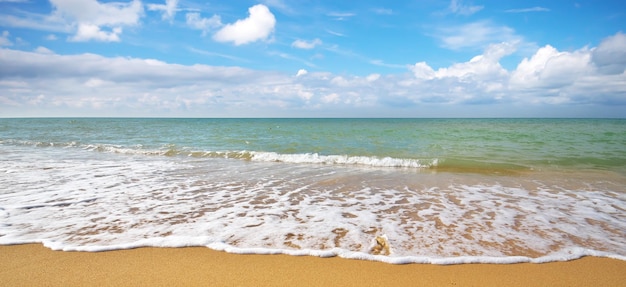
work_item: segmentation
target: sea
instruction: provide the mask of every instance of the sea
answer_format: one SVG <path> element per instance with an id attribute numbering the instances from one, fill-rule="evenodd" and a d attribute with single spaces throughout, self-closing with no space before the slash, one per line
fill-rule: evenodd
<path id="1" fill-rule="evenodd" d="M 176 247 L 199 246 L 237 254 L 282 254 L 371 260 L 394 264 L 421 263 L 439 264 L 545 262 L 573 260 L 588 255 L 626 260 L 626 119 L 227 119 L 160 118 L 5 118 L 0 119 L 0 245 L 39 243 L 53 250 L 93 252 L 144 247 Z"/>

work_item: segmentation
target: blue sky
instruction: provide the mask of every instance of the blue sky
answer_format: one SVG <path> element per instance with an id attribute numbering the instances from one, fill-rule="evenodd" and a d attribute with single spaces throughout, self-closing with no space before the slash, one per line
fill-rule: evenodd
<path id="1" fill-rule="evenodd" d="M 417 1 L 297 1 L 275 0 L 247 1 L 139 0 L 102 1 L 89 0 L 0 0 L 0 117 L 50 116 L 249 117 L 626 117 L 626 1 Z"/>

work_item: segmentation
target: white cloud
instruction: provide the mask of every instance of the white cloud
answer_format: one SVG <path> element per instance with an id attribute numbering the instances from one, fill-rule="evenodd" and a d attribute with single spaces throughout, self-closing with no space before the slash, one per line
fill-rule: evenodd
<path id="1" fill-rule="evenodd" d="M 248 44 L 249 43 L 261 40 L 267 40 L 275 30 L 276 19 L 267 6 L 260 4 L 248 8 L 249 15 L 248 18 L 239 20 L 234 23 L 226 25 L 213 35 L 213 39 L 219 42 L 232 42 L 236 45 Z"/>
<path id="2" fill-rule="evenodd" d="M 50 34 L 46 36 L 45 39 L 51 41 L 56 41 L 58 39 L 56 35 L 52 34 Z"/>
<path id="3" fill-rule="evenodd" d="M 330 83 L 334 85 L 339 86 L 347 87 L 351 85 L 351 82 L 347 79 L 341 76 L 337 76 L 333 78 L 332 78 L 330 82 Z"/>
<path id="4" fill-rule="evenodd" d="M 422 80 L 430 80 L 435 78 L 436 74 L 435 72 L 427 63 L 423 62 L 418 62 L 413 66 L 409 67 L 409 68 L 413 73 L 416 78 Z"/>
<path id="5" fill-rule="evenodd" d="M 147 4 L 147 6 L 148 10 L 155 11 L 161 11 L 163 12 L 162 17 L 163 20 L 173 20 L 177 11 L 178 0 L 165 0 L 165 4 Z"/>
<path id="6" fill-rule="evenodd" d="M 478 21 L 458 26 L 454 26 L 439 28 L 434 36 L 435 37 L 440 39 L 443 47 L 455 50 L 466 48 L 484 48 L 492 43 L 509 42 L 522 42 L 522 37 L 516 34 L 514 30 L 506 26 L 498 26 L 489 21 Z"/>
<path id="7" fill-rule="evenodd" d="M 332 35 L 340 37 L 345 37 L 345 34 L 330 30 L 326 30 L 326 32 Z"/>
<path id="8" fill-rule="evenodd" d="M 424 62 L 417 63 L 410 68 L 416 78 L 423 80 L 440 79 L 454 77 L 465 81 L 469 80 L 476 81 L 490 81 L 507 75 L 508 72 L 501 66 L 499 62 L 501 58 L 514 52 L 516 45 L 509 43 L 492 44 L 485 50 L 483 54 L 473 57 L 470 61 L 461 63 L 456 63 L 446 68 L 441 68 L 435 71 Z"/>
<path id="9" fill-rule="evenodd" d="M 140 0 L 133 0 L 132 2 L 124 3 L 117 2 L 101 3 L 96 0 L 50 0 L 51 4 L 55 7 L 55 13 L 68 17 L 80 23 L 87 23 L 100 26 L 105 25 L 135 25 L 139 23 L 139 19 L 143 13 L 143 7 Z"/>
<path id="10" fill-rule="evenodd" d="M 71 55 L 49 55 L 5 49 L 0 49 L 0 66 L 7 68 L 0 70 L 0 102 L 20 103 L 21 107 L 28 106 L 27 101 L 41 94 L 46 94 L 46 102 L 42 105 L 52 108 L 64 108 L 75 111 L 84 110 L 87 116 L 94 109 L 108 111 L 119 109 L 130 111 L 139 109 L 159 113 L 173 112 L 184 116 L 183 109 L 187 103 L 206 102 L 205 106 L 193 108 L 200 112 L 209 110 L 222 112 L 226 115 L 244 108 L 255 108 L 267 106 L 269 102 L 256 97 L 262 96 L 285 101 L 294 101 L 293 96 L 298 100 L 290 105 L 295 105 L 311 94 L 305 89 L 298 89 L 289 77 L 270 72 L 261 72 L 235 67 L 216 67 L 204 65 L 195 65 L 187 66 L 165 63 L 157 60 L 116 57 L 109 58 L 91 54 Z M 17 79 L 27 79 L 29 85 L 19 90 L 9 83 L 21 82 Z M 289 91 L 289 95 L 275 95 L 274 91 L 278 88 L 285 91 Z M 148 96 L 154 101 L 143 103 L 139 100 Z M 0 114 L 9 115 L 3 112 L 9 108 L 0 106 Z"/>
<path id="11" fill-rule="evenodd" d="M 483 9 L 484 8 L 483 6 L 465 5 L 463 4 L 461 0 L 451 0 L 451 1 L 449 5 L 449 9 L 452 13 L 456 14 L 465 15 L 471 15 Z"/>
<path id="12" fill-rule="evenodd" d="M 6 30 L 1 33 L 3 34 L 0 34 L 0 47 L 5 46 L 11 46 L 13 45 L 12 41 L 9 40 L 9 35 L 10 35 L 9 31 L 6 31 Z"/>
<path id="13" fill-rule="evenodd" d="M 506 91 L 509 72 L 502 67 L 499 62 L 501 58 L 515 51 L 515 46 L 506 42 L 489 46 L 481 55 L 474 56 L 469 62 L 456 63 L 448 67 L 443 67 L 435 70 L 423 61 L 409 67 L 417 81 L 405 81 L 401 84 L 407 87 L 415 87 L 426 92 L 420 93 L 419 99 L 413 99 L 412 102 L 440 103 L 479 103 L 483 104 L 501 102 Z"/>
<path id="14" fill-rule="evenodd" d="M 321 45 L 322 43 L 322 41 L 318 38 L 315 39 L 311 41 L 307 41 L 298 39 L 293 42 L 291 46 L 296 48 L 303 49 L 312 49 L 316 47 L 314 46 Z"/>
<path id="15" fill-rule="evenodd" d="M 300 71 L 299 69 L 296 75 L 296 77 L 298 77 L 306 75 L 308 72 L 308 71 L 304 69 L 300 69 Z"/>
<path id="16" fill-rule="evenodd" d="M 209 31 L 216 28 L 222 26 L 221 19 L 220 15 L 214 15 L 210 18 L 202 18 L 199 13 L 186 13 L 186 24 L 194 29 L 202 30 L 204 35 Z"/>
<path id="17" fill-rule="evenodd" d="M 578 80 L 592 72 L 590 63 L 591 53 L 587 48 L 572 52 L 560 52 L 552 46 L 548 45 L 541 48 L 530 58 L 523 59 L 511 76 L 511 84 L 517 88 L 525 90 L 543 88 L 554 89 L 572 85 Z"/>
<path id="18" fill-rule="evenodd" d="M 98 41 L 107 42 L 120 42 L 119 36 L 122 32 L 122 27 L 116 27 L 109 31 L 104 31 L 97 25 L 82 23 L 78 25 L 78 29 L 75 35 L 69 38 L 70 41 L 74 41 L 78 42 L 94 40 Z"/>
<path id="19" fill-rule="evenodd" d="M 355 13 L 347 12 L 330 12 L 326 15 L 332 17 L 352 17 L 356 15 Z"/>
<path id="20" fill-rule="evenodd" d="M 569 52 L 560 51 L 549 45 L 539 48 L 533 56 L 522 60 L 514 70 L 508 71 L 499 64 L 501 58 L 515 51 L 516 45 L 505 43 L 489 46 L 483 53 L 466 62 L 455 64 L 435 70 L 423 61 L 410 67 L 416 81 L 403 81 L 402 85 L 428 91 L 428 96 L 422 97 L 420 101 L 483 103 L 492 103 L 515 102 L 529 104 L 596 104 L 613 103 L 617 105 L 626 105 L 626 54 L 621 52 L 626 50 L 626 42 L 621 43 L 622 34 L 619 33 L 604 40 L 599 47 L 594 49 L 584 48 Z M 610 54 L 615 63 L 620 63 L 611 75 L 603 76 L 603 66 L 592 63 L 592 54 L 604 47 L 614 52 Z"/>
<path id="21" fill-rule="evenodd" d="M 327 16 L 332 17 L 335 19 L 333 20 L 342 21 L 347 20 L 347 19 L 356 15 L 355 13 L 347 12 L 331 12 L 326 14 L 328 15 Z"/>
<path id="22" fill-rule="evenodd" d="M 500 43 L 502 44 L 490 45 L 482 55 L 475 56 L 468 62 L 455 64 L 447 68 L 440 68 L 436 74 L 436 77 L 440 78 L 449 77 L 455 77 L 459 78 L 474 77 L 478 80 L 493 79 L 494 77 L 505 76 L 508 72 L 503 69 L 499 63 L 501 58 L 514 52 L 515 50 L 514 45 L 509 43 Z"/>
<path id="23" fill-rule="evenodd" d="M 624 63 L 626 45 L 623 41 L 624 34 L 619 33 L 602 41 L 599 46 L 569 51 L 562 51 L 547 45 L 536 50 L 533 55 L 521 61 L 514 70 L 506 70 L 499 62 L 518 48 L 514 43 L 502 43 L 490 45 L 468 61 L 434 69 L 426 62 L 415 63 L 406 73 L 384 75 L 374 74 L 359 76 L 300 70 L 296 74 L 253 70 L 234 67 L 171 64 L 156 60 L 119 57 L 105 57 L 93 54 L 63 55 L 47 53 L 43 47 L 35 52 L 0 49 L 0 104 L 0 113 L 4 116 L 16 116 L 35 111 L 61 111 L 56 115 L 77 116 L 98 114 L 105 116 L 388 116 L 523 116 L 530 111 L 533 116 L 577 116 L 581 110 L 591 116 L 620 116 L 626 104 L 626 73 L 623 66 L 607 69 L 603 57 L 613 58 L 615 63 Z"/>
<path id="24" fill-rule="evenodd" d="M 45 47 L 41 46 L 39 46 L 33 51 L 40 54 L 56 54 L 53 51 Z"/>
<path id="25" fill-rule="evenodd" d="M 298 13 L 284 2 L 286 1 L 280 0 L 262 0 L 264 1 L 260 1 L 267 6 L 275 8 L 284 13 L 289 14 L 294 14 Z"/>
<path id="26" fill-rule="evenodd" d="M 377 80 L 382 76 L 379 74 L 371 74 L 367 76 L 366 79 L 368 82 L 372 82 Z"/>
<path id="27" fill-rule="evenodd" d="M 338 103 L 340 99 L 340 96 L 336 93 L 332 93 L 327 95 L 326 95 L 322 97 L 322 102 L 327 103 Z"/>
<path id="28" fill-rule="evenodd" d="M 306 103 L 309 103 L 311 99 L 314 95 L 312 92 L 304 90 L 300 87 L 298 88 L 301 88 L 296 91 L 297 95 L 302 99 L 306 101 Z"/>
<path id="29" fill-rule="evenodd" d="M 592 61 L 603 74 L 619 74 L 624 73 L 626 66 L 626 35 L 620 32 L 613 36 L 604 39 L 597 48 L 592 51 Z"/>
<path id="30" fill-rule="evenodd" d="M 108 3 L 101 3 L 95 0 L 49 0 L 54 7 L 53 16 L 58 17 L 72 23 L 76 28 L 76 34 L 69 40 L 76 41 L 88 41 L 92 40 L 101 41 L 119 41 L 123 26 L 131 26 L 139 24 L 139 20 L 143 13 L 143 8 L 141 1 L 137 0 L 127 3 L 112 2 Z"/>
<path id="31" fill-rule="evenodd" d="M 96 88 L 101 86 L 105 84 L 105 81 L 102 80 L 97 78 L 91 78 L 85 82 L 84 85 L 85 86 L 91 88 Z"/>
<path id="32" fill-rule="evenodd" d="M 66 33 L 70 33 L 76 28 L 72 27 L 72 22 L 69 22 L 57 15 L 45 15 L 32 13 L 28 13 L 19 18 L 17 15 L 0 14 L 0 26 L 24 28 L 45 31 Z"/>
<path id="33" fill-rule="evenodd" d="M 551 10 L 549 9 L 544 7 L 536 6 L 534 7 L 529 8 L 511 9 L 506 10 L 503 12 L 510 13 L 518 13 L 537 12 L 548 12 Z"/>

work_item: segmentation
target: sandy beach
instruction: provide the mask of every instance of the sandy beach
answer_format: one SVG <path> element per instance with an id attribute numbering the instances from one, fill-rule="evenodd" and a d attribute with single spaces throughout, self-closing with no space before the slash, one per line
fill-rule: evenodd
<path id="1" fill-rule="evenodd" d="M 588 257 L 572 261 L 541 264 L 472 264 L 439 266 L 421 264 L 393 265 L 384 263 L 334 258 L 301 257 L 281 255 L 238 255 L 215 251 L 201 247 L 179 248 L 143 248 L 92 253 L 52 251 L 38 244 L 0 246 L 0 286 L 7 286 L 392 286 L 619 286 L 626 282 L 626 262 L 612 259 Z"/>

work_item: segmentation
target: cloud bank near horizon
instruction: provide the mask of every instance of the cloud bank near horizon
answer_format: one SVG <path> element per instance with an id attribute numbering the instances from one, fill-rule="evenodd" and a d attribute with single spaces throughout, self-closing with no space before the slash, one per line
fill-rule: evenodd
<path id="1" fill-rule="evenodd" d="M 622 8 L 621 2 L 606 6 L 595 3 L 517 6 L 513 3 L 486 0 L 479 3 L 461 0 L 416 3 L 363 1 L 356 4 L 338 6 L 332 1 L 290 3 L 283 0 L 263 0 L 257 3 L 180 0 L 125 0 L 116 2 L 92 0 L 0 1 L 0 117 L 45 116 L 250 117 L 626 117 L 626 38 L 622 15 L 610 14 Z"/>
<path id="2" fill-rule="evenodd" d="M 596 47 L 583 47 L 573 51 L 560 51 L 549 45 L 539 48 L 531 57 L 525 58 L 512 70 L 504 69 L 500 63 L 501 59 L 517 50 L 515 43 L 500 43 L 490 45 L 480 54 L 467 61 L 436 69 L 423 62 L 407 65 L 406 72 L 396 74 L 357 76 L 300 70 L 291 74 L 237 67 L 174 64 L 157 60 L 125 57 L 106 57 L 95 54 L 60 55 L 41 47 L 32 52 L 14 50 L 7 46 L 0 50 L 0 112 L 3 116 L 63 115 L 68 116 L 156 116 L 194 116 L 198 117 L 229 116 L 241 117 L 250 116 L 437 116 L 447 117 L 464 116 L 464 107 L 483 110 L 483 116 L 591 116 L 580 112 L 601 111 L 596 115 L 618 117 L 626 106 L 626 35 L 618 33 L 605 39 Z M 519 109 L 520 115 L 509 109 L 504 115 L 498 108 L 502 106 Z"/>

